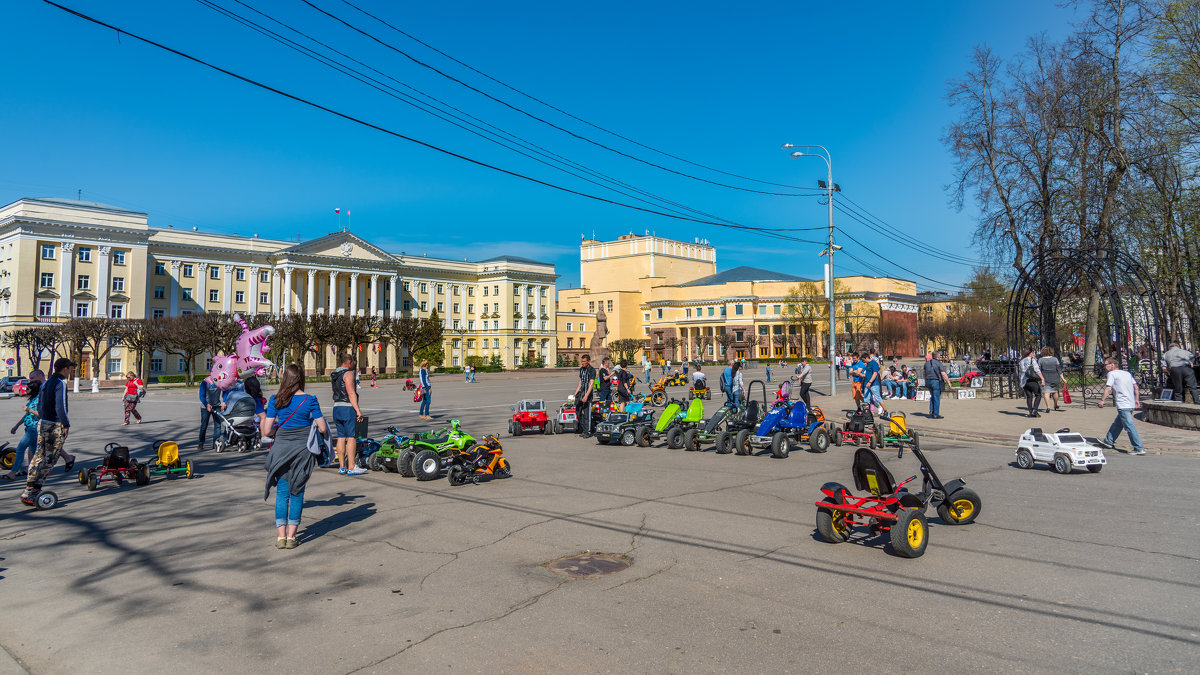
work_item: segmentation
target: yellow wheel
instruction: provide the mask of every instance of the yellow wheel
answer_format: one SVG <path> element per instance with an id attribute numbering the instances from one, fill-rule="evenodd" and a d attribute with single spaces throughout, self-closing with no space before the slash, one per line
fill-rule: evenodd
<path id="1" fill-rule="evenodd" d="M 188 459 L 185 463 L 185 474 L 186 478 L 190 479 L 194 477 L 193 468 L 193 463 Z"/>
<path id="2" fill-rule="evenodd" d="M 948 525 L 960 525 L 972 523 L 978 516 L 981 510 L 981 501 L 977 493 L 968 488 L 963 488 L 956 491 L 938 506 L 937 510 L 939 518 Z"/>
<path id="3" fill-rule="evenodd" d="M 928 543 L 927 521 L 923 513 L 916 509 L 906 509 L 899 512 L 897 522 L 890 527 L 890 541 L 893 550 L 899 557 L 913 558 L 920 557 L 924 553 Z"/>
<path id="4" fill-rule="evenodd" d="M 816 522 L 818 533 L 823 540 L 829 543 L 841 543 L 848 540 L 851 528 L 844 512 L 825 508 L 817 508 Z M 822 496 L 823 501 L 828 498 Z"/>

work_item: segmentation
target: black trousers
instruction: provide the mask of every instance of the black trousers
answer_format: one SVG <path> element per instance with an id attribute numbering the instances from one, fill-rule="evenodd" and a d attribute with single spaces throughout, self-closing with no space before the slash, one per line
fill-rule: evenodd
<path id="1" fill-rule="evenodd" d="M 1192 403 L 1200 403 L 1200 398 L 1198 398 L 1198 388 L 1195 371 L 1191 366 L 1177 366 L 1170 368 L 1171 381 L 1174 392 L 1173 400 L 1182 402 L 1186 402 L 1185 390 L 1191 392 Z"/>
<path id="2" fill-rule="evenodd" d="M 1036 412 L 1041 402 L 1041 386 L 1039 381 L 1035 380 L 1028 380 L 1024 387 L 1027 403 L 1027 407 L 1030 414 Z"/>
<path id="3" fill-rule="evenodd" d="M 804 402 L 807 409 L 811 411 L 812 409 L 809 394 L 809 390 L 812 384 L 803 382 L 800 385 L 799 396 Z"/>
<path id="4" fill-rule="evenodd" d="M 585 401 L 577 401 L 576 405 L 577 421 L 577 430 L 580 435 L 589 435 L 591 432 L 591 400 Z"/>

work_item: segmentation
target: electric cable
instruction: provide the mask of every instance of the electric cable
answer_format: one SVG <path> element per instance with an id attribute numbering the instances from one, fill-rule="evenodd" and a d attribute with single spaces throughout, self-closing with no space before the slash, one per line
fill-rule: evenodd
<path id="1" fill-rule="evenodd" d="M 966 290 L 967 287 L 946 282 L 926 276 L 887 258 L 879 258 L 882 264 L 886 264 L 918 277 L 938 286 L 955 289 L 959 291 Z M 842 229 L 838 228 L 840 233 L 868 253 L 874 255 L 872 249 Z M 874 265 L 862 260 L 852 254 L 844 250 L 841 252 L 869 268 L 879 269 Z"/>
<path id="2" fill-rule="evenodd" d="M 941 257 L 945 254 L 932 246 L 908 235 L 898 228 L 893 227 L 885 221 L 869 212 L 863 207 L 841 193 L 838 200 L 846 202 L 845 208 L 854 210 L 860 216 L 859 221 L 878 232 L 897 238 L 923 253 Z M 950 261 L 969 266 L 988 265 L 986 261 L 973 258 L 951 259 Z M 862 218 L 874 221 L 884 227 L 889 228 L 889 232 L 884 232 L 870 222 L 864 222 Z"/>

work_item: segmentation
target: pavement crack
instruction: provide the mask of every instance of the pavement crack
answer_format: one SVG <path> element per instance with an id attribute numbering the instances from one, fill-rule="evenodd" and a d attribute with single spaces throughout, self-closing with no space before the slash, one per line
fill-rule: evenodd
<path id="1" fill-rule="evenodd" d="M 623 554 L 627 556 L 632 556 L 633 552 L 638 548 L 637 538 L 646 532 L 645 531 L 648 514 L 644 512 L 642 515 L 642 520 L 637 530 L 631 534 L 630 548 Z"/>
<path id="2" fill-rule="evenodd" d="M 671 564 L 652 573 L 644 576 L 631 579 L 622 582 L 605 590 L 605 592 L 609 592 L 626 585 L 647 580 L 660 575 L 674 568 L 679 563 L 678 559 L 675 559 Z"/>

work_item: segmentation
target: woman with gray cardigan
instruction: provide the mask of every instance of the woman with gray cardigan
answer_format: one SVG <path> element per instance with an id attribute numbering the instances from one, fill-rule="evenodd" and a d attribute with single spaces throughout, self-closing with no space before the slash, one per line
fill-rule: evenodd
<path id="1" fill-rule="evenodd" d="M 1061 363 L 1054 354 L 1054 350 L 1049 346 L 1042 348 L 1041 357 L 1038 361 L 1039 367 L 1045 382 L 1042 392 L 1046 413 L 1050 412 L 1051 401 L 1053 398 L 1053 411 L 1059 411 L 1059 393 L 1063 387 Z"/>
<path id="2" fill-rule="evenodd" d="M 289 364 L 285 369 L 277 393 L 270 398 L 260 428 L 264 436 L 275 436 L 265 462 L 267 475 L 264 499 L 268 497 L 272 487 L 276 487 L 275 522 L 277 530 L 276 549 L 294 549 L 298 544 L 296 535 L 303 507 L 304 490 L 316 464 L 316 456 L 309 447 L 310 428 L 314 426 L 324 435 L 327 431 L 327 426 L 316 398 L 304 392 L 305 379 L 302 368 L 296 364 Z"/>

